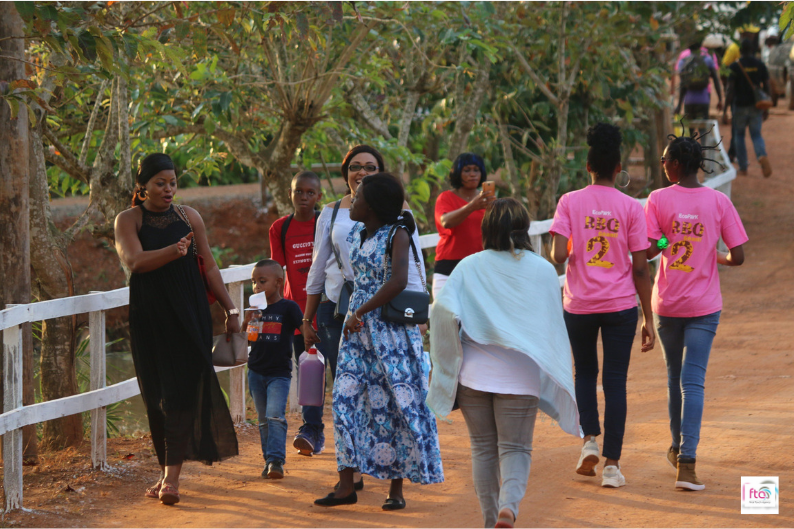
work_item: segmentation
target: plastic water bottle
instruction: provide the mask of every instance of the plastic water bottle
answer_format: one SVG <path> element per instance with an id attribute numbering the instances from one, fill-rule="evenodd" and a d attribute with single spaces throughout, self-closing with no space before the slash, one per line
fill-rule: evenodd
<path id="1" fill-rule="evenodd" d="M 324 358 L 322 354 L 318 352 L 316 348 L 312 347 L 307 351 L 302 353 L 299 358 L 298 375 L 298 404 L 302 406 L 323 406 L 325 395 L 325 367 Z"/>

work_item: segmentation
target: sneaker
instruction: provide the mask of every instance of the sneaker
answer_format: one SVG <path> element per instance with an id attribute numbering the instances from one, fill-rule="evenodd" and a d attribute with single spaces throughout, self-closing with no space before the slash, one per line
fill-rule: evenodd
<path id="1" fill-rule="evenodd" d="M 674 470 L 678 470 L 677 469 L 679 450 L 671 446 L 668 450 L 666 457 L 668 462 Z"/>
<path id="2" fill-rule="evenodd" d="M 747 176 L 748 174 L 747 170 L 745 169 L 739 169 L 738 171 L 738 175 L 741 176 Z"/>
<path id="3" fill-rule="evenodd" d="M 622 474 L 619 467 L 614 465 L 609 465 L 604 468 L 602 474 L 602 487 L 613 488 L 617 488 L 625 485 L 626 483 L 625 477 Z"/>
<path id="4" fill-rule="evenodd" d="M 293 443 L 293 447 L 299 451 L 299 455 L 310 456 L 314 453 L 317 440 L 315 431 L 313 427 L 307 424 L 303 424 L 300 428 L 298 433 L 294 439 Z"/>
<path id="5" fill-rule="evenodd" d="M 695 470 L 695 463 L 683 463 L 679 461 L 677 467 L 677 472 L 675 486 L 678 489 L 696 491 L 705 489 L 705 484 L 698 480 Z"/>
<path id="6" fill-rule="evenodd" d="M 316 435 L 316 440 L 314 444 L 313 455 L 319 455 L 323 453 L 325 446 L 325 438 L 323 430 L 319 430 Z"/>
<path id="7" fill-rule="evenodd" d="M 270 463 L 269 463 L 267 475 L 267 479 L 282 479 L 284 476 L 283 462 L 275 461 Z"/>
<path id="8" fill-rule="evenodd" d="M 266 463 L 263 470 L 261 474 L 261 477 L 265 479 L 268 479 L 268 473 L 269 465 L 270 464 Z"/>
<path id="9" fill-rule="evenodd" d="M 599 461 L 599 451 L 597 443 L 594 436 L 590 436 L 590 438 L 584 445 L 581 451 L 580 457 L 576 469 L 576 473 L 587 476 L 596 476 L 595 468 Z"/>
<path id="10" fill-rule="evenodd" d="M 771 165 L 767 156 L 763 156 L 757 159 L 762 168 L 763 176 L 767 178 L 772 175 L 772 169 Z"/>

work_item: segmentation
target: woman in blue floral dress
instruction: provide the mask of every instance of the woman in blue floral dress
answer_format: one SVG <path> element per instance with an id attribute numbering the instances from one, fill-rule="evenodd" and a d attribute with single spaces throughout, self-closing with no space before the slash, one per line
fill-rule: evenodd
<path id="1" fill-rule="evenodd" d="M 423 351 L 421 335 L 417 325 L 393 323 L 381 319 L 379 309 L 405 289 L 411 268 L 416 273 L 409 240 L 416 227 L 410 213 L 403 213 L 404 192 L 401 183 L 391 174 L 380 173 L 365 177 L 351 205 L 350 218 L 357 221 L 349 236 L 351 263 L 355 273 L 355 286 L 340 348 L 333 398 L 336 453 L 340 480 L 337 490 L 314 502 L 319 505 L 331 506 L 357 503 L 353 474 L 355 469 L 379 479 L 391 479 L 391 486 L 383 510 L 395 510 L 405 508 L 402 486 L 404 477 L 420 485 L 444 481 L 435 417 L 425 403 L 428 385 L 422 370 Z M 391 259 L 383 259 L 386 251 L 391 251 Z"/>

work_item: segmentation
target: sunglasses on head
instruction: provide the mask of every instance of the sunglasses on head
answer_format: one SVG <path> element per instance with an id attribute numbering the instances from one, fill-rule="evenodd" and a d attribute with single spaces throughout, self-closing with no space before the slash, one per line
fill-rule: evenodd
<path id="1" fill-rule="evenodd" d="M 356 173 L 362 169 L 370 173 L 376 172 L 379 168 L 377 166 L 370 164 L 363 165 L 356 163 L 349 165 L 348 170 L 350 172 Z"/>

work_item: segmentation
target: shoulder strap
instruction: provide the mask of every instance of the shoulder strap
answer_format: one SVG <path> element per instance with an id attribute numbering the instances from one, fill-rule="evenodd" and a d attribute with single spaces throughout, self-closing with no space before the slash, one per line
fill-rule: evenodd
<path id="1" fill-rule="evenodd" d="M 385 271 L 387 266 L 387 259 L 391 254 L 391 249 L 393 236 L 395 235 L 398 228 L 402 228 L 408 231 L 404 225 L 398 224 L 394 224 L 391 228 L 387 236 L 386 247 L 384 254 L 384 279 L 382 284 L 385 283 L 385 279 L 386 275 Z M 418 252 L 413 240 L 413 238 L 409 233 L 409 241 L 412 251 L 416 268 L 425 291 L 427 291 L 426 281 L 422 273 Z"/>
<path id="2" fill-rule="evenodd" d="M 281 238 L 280 236 L 281 241 L 282 249 L 285 260 L 286 260 L 286 237 L 289 226 L 294 216 L 294 212 L 287 217 L 282 225 L 281 232 Z"/>
<path id="3" fill-rule="evenodd" d="M 175 206 L 181 214 L 188 226 L 191 232 L 193 232 L 192 226 L 186 213 L 182 206 L 179 204 L 175 204 Z M 191 241 L 193 246 L 193 253 L 194 257 L 197 257 L 197 245 L 195 241 Z M 195 232 L 194 235 L 195 238 Z"/>
<path id="4" fill-rule="evenodd" d="M 736 63 L 741 70 L 751 87 L 751 89 L 755 90 L 755 88 L 756 88 L 754 84 L 751 80 L 745 69 L 743 67 L 739 58 L 736 62 Z"/>
<path id="5" fill-rule="evenodd" d="M 337 214 L 341 204 L 341 199 L 336 202 L 332 216 L 329 229 L 329 237 L 331 240 L 331 246 L 335 256 L 338 266 L 344 277 L 344 271 L 340 255 L 338 249 L 334 243 L 332 238 L 333 234 L 333 228 Z"/>
<path id="6" fill-rule="evenodd" d="M 316 233 L 317 223 L 318 220 L 320 215 L 320 211 L 316 210 L 315 209 L 314 218 L 314 228 L 313 232 L 315 237 L 316 237 Z"/>

